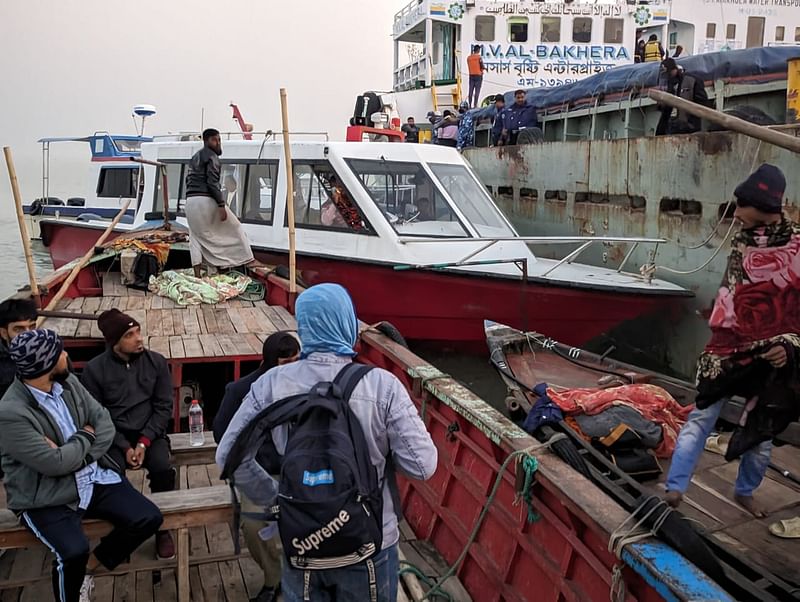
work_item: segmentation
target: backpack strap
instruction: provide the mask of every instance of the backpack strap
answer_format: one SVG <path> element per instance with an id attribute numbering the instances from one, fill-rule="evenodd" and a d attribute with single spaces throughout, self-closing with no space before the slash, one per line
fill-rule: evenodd
<path id="1" fill-rule="evenodd" d="M 337 375 L 332 384 L 339 386 L 342 391 L 342 399 L 346 404 L 349 400 L 355 388 L 362 378 L 373 369 L 373 367 L 361 364 L 352 363 L 345 366 Z"/>

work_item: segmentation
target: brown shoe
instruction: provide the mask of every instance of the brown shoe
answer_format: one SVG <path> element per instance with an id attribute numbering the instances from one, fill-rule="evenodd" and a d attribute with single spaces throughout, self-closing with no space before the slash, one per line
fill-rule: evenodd
<path id="1" fill-rule="evenodd" d="M 157 558 L 164 560 L 172 559 L 176 557 L 175 549 L 175 545 L 172 537 L 169 531 L 158 531 L 156 535 L 156 542 Z"/>

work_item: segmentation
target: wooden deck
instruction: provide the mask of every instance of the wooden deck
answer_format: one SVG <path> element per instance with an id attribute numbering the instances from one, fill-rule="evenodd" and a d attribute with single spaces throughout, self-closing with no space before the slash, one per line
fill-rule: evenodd
<path id="1" fill-rule="evenodd" d="M 103 296 L 64 299 L 59 305 L 59 310 L 83 314 L 97 314 L 114 307 L 132 316 L 140 323 L 145 340 L 145 346 L 164 355 L 167 359 L 178 360 L 197 358 L 220 358 L 249 356 L 260 357 L 264 339 L 278 330 L 296 330 L 295 318 L 284 308 L 269 306 L 263 301 L 251 302 L 234 299 L 222 304 L 181 307 L 173 300 L 123 286 L 119 280 L 119 273 L 111 273 L 103 279 Z M 48 318 L 42 326 L 53 330 L 66 339 L 103 340 L 102 335 L 95 320 L 59 318 Z"/>

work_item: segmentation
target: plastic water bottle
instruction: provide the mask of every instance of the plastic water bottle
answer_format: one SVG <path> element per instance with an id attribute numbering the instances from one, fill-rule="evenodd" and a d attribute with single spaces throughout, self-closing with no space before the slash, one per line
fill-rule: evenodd
<path id="1" fill-rule="evenodd" d="M 188 414 L 189 428 L 189 441 L 191 446 L 202 446 L 205 441 L 203 412 L 198 400 L 193 398 Z"/>

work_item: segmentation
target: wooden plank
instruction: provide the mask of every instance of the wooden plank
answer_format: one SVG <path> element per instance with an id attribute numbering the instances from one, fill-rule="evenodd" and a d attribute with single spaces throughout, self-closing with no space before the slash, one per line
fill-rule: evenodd
<path id="1" fill-rule="evenodd" d="M 263 342 L 254 334 L 248 334 L 244 335 L 244 339 L 248 342 L 249 346 L 252 348 L 255 354 L 263 354 Z"/>
<path id="2" fill-rule="evenodd" d="M 136 602 L 136 584 L 135 573 L 129 573 L 115 577 L 114 587 L 113 602 Z"/>
<path id="3" fill-rule="evenodd" d="M 106 297 L 104 296 L 101 301 L 98 311 L 98 314 L 116 307 L 116 299 L 113 297 Z"/>
<path id="4" fill-rule="evenodd" d="M 185 335 L 181 337 L 185 353 L 185 357 L 190 358 L 199 358 L 205 356 L 202 345 L 199 339 L 199 335 Z"/>
<path id="5" fill-rule="evenodd" d="M 169 337 L 163 336 L 150 336 L 148 342 L 148 348 L 168 358 L 171 357 L 170 352 Z"/>
<path id="6" fill-rule="evenodd" d="M 206 333 L 207 329 L 205 321 L 205 317 L 201 307 L 194 308 L 198 323 L 199 329 L 200 329 L 199 333 Z"/>
<path id="7" fill-rule="evenodd" d="M 202 334 L 198 336 L 205 355 L 209 357 L 219 357 L 224 355 L 221 347 L 217 339 L 218 335 L 210 334 Z"/>
<path id="8" fill-rule="evenodd" d="M 183 321 L 183 314 L 185 310 L 178 309 L 174 309 L 169 311 L 172 315 L 173 330 L 175 335 L 182 335 L 187 334 L 184 328 Z"/>
<path id="9" fill-rule="evenodd" d="M 132 296 L 128 298 L 127 308 L 128 313 L 132 310 L 145 310 L 145 300 L 144 296 Z"/>
<path id="10" fill-rule="evenodd" d="M 248 328 L 244 321 L 239 309 L 234 307 L 228 307 L 227 312 L 230 320 L 236 332 L 240 334 L 249 332 Z"/>
<path id="11" fill-rule="evenodd" d="M 161 319 L 161 328 L 163 336 L 172 336 L 176 334 L 173 325 L 172 310 L 165 310 L 167 309 L 161 311 L 160 317 Z"/>
<path id="12" fill-rule="evenodd" d="M 289 330 L 288 324 L 284 321 L 283 317 L 276 312 L 274 307 L 270 306 L 261 309 L 262 313 L 264 313 L 267 318 L 274 326 L 276 331 L 281 330 Z"/>
<path id="13" fill-rule="evenodd" d="M 153 585 L 153 575 L 150 573 L 136 573 L 136 602 L 154 602 Z"/>
<path id="14" fill-rule="evenodd" d="M 103 276 L 102 281 L 103 297 L 110 297 L 115 296 L 114 293 L 115 288 L 112 281 L 115 277 L 119 278 L 121 274 L 117 273 L 108 273 Z"/>
<path id="15" fill-rule="evenodd" d="M 239 563 L 235 561 L 223 562 L 218 565 L 222 581 L 222 585 L 228 600 L 249 600 L 248 593 Z"/>
<path id="16" fill-rule="evenodd" d="M 169 357 L 176 359 L 182 359 L 186 357 L 181 336 L 170 336 L 169 339 Z"/>
<path id="17" fill-rule="evenodd" d="M 177 551 L 176 551 L 178 563 L 176 571 L 178 602 L 190 602 L 189 565 L 189 531 L 185 528 L 177 530 Z"/>
<path id="18" fill-rule="evenodd" d="M 242 599 L 254 599 L 263 585 L 263 572 L 255 561 L 250 558 L 243 558 L 238 561 L 247 589 L 247 598 Z"/>
<path id="19" fill-rule="evenodd" d="M 263 327 L 260 322 L 260 318 L 264 314 L 254 308 L 241 308 L 239 312 L 247 327 L 249 333 L 253 333 L 261 332 Z"/>
<path id="20" fill-rule="evenodd" d="M 167 571 L 162 571 L 161 580 L 158 587 L 154 588 L 155 602 L 174 602 L 177 597 L 177 586 L 174 569 Z M 95 598 L 99 602 L 100 598 Z"/>
<path id="21" fill-rule="evenodd" d="M 165 309 L 173 309 L 178 308 L 178 304 L 172 299 L 168 297 L 163 297 L 162 304 L 162 308 Z"/>
<path id="22" fill-rule="evenodd" d="M 137 297 L 141 298 L 146 296 L 146 292 L 142 290 L 128 287 L 128 292 L 129 296 L 133 297 Z"/>
<path id="23" fill-rule="evenodd" d="M 224 306 L 216 306 L 214 310 L 214 314 L 217 324 L 217 334 L 221 334 L 225 335 L 230 334 L 236 334 L 236 329 L 232 323 L 229 315 Z"/>
<path id="24" fill-rule="evenodd" d="M 297 327 L 295 317 L 287 310 L 281 306 L 272 306 L 274 313 L 282 319 L 288 330 L 296 330 Z"/>
<path id="25" fill-rule="evenodd" d="M 93 320 L 78 320 L 78 326 L 75 333 L 75 338 L 90 338 L 92 330 L 92 325 L 97 322 Z"/>
<path id="26" fill-rule="evenodd" d="M 185 335 L 197 335 L 201 333 L 201 331 L 197 315 L 197 308 L 193 307 L 188 307 L 182 311 L 182 321 Z"/>
<path id="27" fill-rule="evenodd" d="M 151 309 L 146 312 L 147 317 L 148 335 L 151 337 L 156 336 L 163 336 L 162 321 L 162 311 L 159 309 Z"/>
<path id="28" fill-rule="evenodd" d="M 82 313 L 89 314 L 96 314 L 98 311 L 103 298 L 100 297 L 89 297 L 85 299 L 82 308 Z"/>
<path id="29" fill-rule="evenodd" d="M 215 311 L 213 307 L 204 304 L 201 308 L 201 313 L 202 313 L 205 325 L 205 329 L 204 333 L 213 334 L 218 334 L 218 328 L 216 316 Z"/>
<path id="30" fill-rule="evenodd" d="M 272 320 L 273 313 L 267 305 L 259 308 L 254 308 L 258 314 L 258 318 L 259 326 L 257 332 L 267 334 L 271 334 L 280 330 L 284 330 L 283 325 L 280 327 Z"/>
<path id="31" fill-rule="evenodd" d="M 94 581 L 95 586 L 94 590 L 93 599 L 98 601 L 102 600 L 105 601 L 109 601 L 113 599 L 114 585 L 114 576 L 103 576 L 101 577 L 97 577 Z"/>
<path id="32" fill-rule="evenodd" d="M 239 350 L 237 345 L 232 339 L 230 335 L 218 335 L 217 340 L 223 352 L 223 356 L 230 356 L 230 357 L 239 355 Z"/>
<path id="33" fill-rule="evenodd" d="M 150 295 L 150 309 L 163 309 L 163 297 L 159 295 Z"/>
<path id="34" fill-rule="evenodd" d="M 246 337 L 248 335 L 240 334 L 242 335 L 231 336 L 229 337 L 233 343 L 237 346 L 239 356 L 240 355 L 261 355 L 261 348 L 259 347 L 253 349 L 250 344 Z"/>

